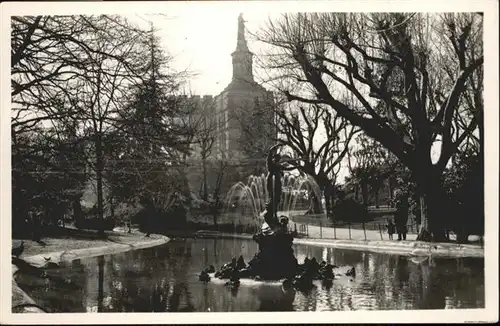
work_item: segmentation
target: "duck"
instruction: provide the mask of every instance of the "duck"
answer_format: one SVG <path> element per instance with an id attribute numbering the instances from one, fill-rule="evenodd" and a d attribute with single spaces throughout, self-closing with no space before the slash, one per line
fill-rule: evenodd
<path id="1" fill-rule="evenodd" d="M 209 282 L 211 278 L 210 277 L 206 271 L 202 271 L 199 276 L 199 280 L 203 282 Z"/>
<path id="2" fill-rule="evenodd" d="M 323 280 L 330 280 L 334 279 L 333 266 L 329 264 L 325 265 L 320 269 L 320 278 Z"/>
<path id="3" fill-rule="evenodd" d="M 284 288 L 288 288 L 287 289 L 292 287 L 293 283 L 291 279 L 287 278 L 282 281 L 282 285 Z"/>
<path id="4" fill-rule="evenodd" d="M 346 273 L 345 275 L 348 276 L 356 277 L 354 276 L 356 276 L 356 272 L 354 267 L 351 267 Z"/>
<path id="5" fill-rule="evenodd" d="M 307 273 L 302 273 L 298 275 L 297 275 L 293 281 L 293 286 L 298 289 L 302 291 L 306 291 L 311 288 L 312 288 L 313 284 L 313 281 L 311 276 Z"/>
<path id="6" fill-rule="evenodd" d="M 240 280 L 230 280 L 226 282 L 225 285 L 226 286 L 230 287 L 235 288 L 239 287 L 240 283 Z"/>
<path id="7" fill-rule="evenodd" d="M 207 273 L 214 273 L 215 271 L 215 267 L 213 265 L 209 265 L 209 266 L 206 270 Z"/>
<path id="8" fill-rule="evenodd" d="M 322 287 L 328 290 L 329 289 L 331 288 L 333 284 L 333 280 L 331 279 L 323 279 L 321 282 Z"/>
<path id="9" fill-rule="evenodd" d="M 59 268 L 59 264 L 58 264 L 54 262 L 48 261 L 46 260 L 44 267 L 44 268 L 49 269 Z"/>
<path id="10" fill-rule="evenodd" d="M 233 289 L 239 287 L 240 283 L 240 279 L 239 276 L 238 271 L 234 270 L 233 273 L 232 273 L 229 281 L 224 284 L 227 286 L 229 286 L 233 288 Z"/>

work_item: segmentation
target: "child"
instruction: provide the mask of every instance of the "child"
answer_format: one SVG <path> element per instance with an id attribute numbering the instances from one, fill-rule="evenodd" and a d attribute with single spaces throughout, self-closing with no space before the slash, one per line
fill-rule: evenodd
<path id="1" fill-rule="evenodd" d="M 393 220 L 389 220 L 389 224 L 387 226 L 388 233 L 389 235 L 389 239 L 392 240 L 393 240 L 393 235 L 395 232 L 395 224 L 391 221 Z"/>

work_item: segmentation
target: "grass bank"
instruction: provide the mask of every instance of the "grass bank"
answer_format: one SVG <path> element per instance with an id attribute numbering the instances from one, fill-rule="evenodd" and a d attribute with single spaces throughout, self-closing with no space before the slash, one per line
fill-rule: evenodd
<path id="1" fill-rule="evenodd" d="M 47 260 L 53 263 L 97 256 L 111 254 L 160 245 L 168 242 L 169 238 L 162 235 L 152 234 L 147 238 L 144 234 L 135 230 L 131 233 L 112 231 L 106 231 L 104 235 L 99 235 L 96 231 L 80 230 L 72 228 L 56 228 L 48 231 L 45 237 L 40 242 L 24 239 L 24 250 L 19 258 L 31 265 L 37 267 L 42 267 L 47 264 Z M 44 312 L 35 306 L 28 306 L 36 303 L 15 283 L 15 273 L 19 271 L 15 265 L 12 265 L 12 304 L 13 312 Z"/>

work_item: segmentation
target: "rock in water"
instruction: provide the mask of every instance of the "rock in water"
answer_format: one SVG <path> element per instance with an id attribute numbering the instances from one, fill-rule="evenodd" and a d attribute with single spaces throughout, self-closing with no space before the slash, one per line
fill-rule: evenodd
<path id="1" fill-rule="evenodd" d="M 236 269 L 240 270 L 246 268 L 246 265 L 242 256 L 240 254 L 240 256 L 237 261 L 236 264 Z"/>
<path id="2" fill-rule="evenodd" d="M 251 269 L 245 268 L 243 268 L 238 271 L 241 278 L 250 278 L 252 276 L 252 272 Z"/>
<path id="3" fill-rule="evenodd" d="M 334 279 L 333 266 L 329 264 L 326 264 L 321 268 L 319 272 L 321 281 L 322 280 L 332 280 Z"/>
<path id="4" fill-rule="evenodd" d="M 289 233 L 275 232 L 277 233 L 270 234 L 260 233 L 255 236 L 254 239 L 259 245 L 259 252 L 249 263 L 254 274 L 265 280 L 278 280 L 286 278 L 293 278 L 297 269 L 297 262 L 292 249 L 293 238 Z"/>

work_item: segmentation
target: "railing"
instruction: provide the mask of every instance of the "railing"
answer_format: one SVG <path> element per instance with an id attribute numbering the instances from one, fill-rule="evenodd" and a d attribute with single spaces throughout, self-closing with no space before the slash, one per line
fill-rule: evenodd
<path id="1" fill-rule="evenodd" d="M 377 241 L 380 240 L 391 240 L 387 230 L 387 222 L 385 218 L 378 218 L 373 221 L 365 222 L 351 222 L 326 220 L 326 218 L 297 216 L 291 215 L 288 227 L 289 231 L 299 238 L 324 239 Z M 221 221 L 221 231 L 240 233 L 245 233 L 252 234 L 258 232 L 260 227 L 254 223 L 252 224 L 244 224 L 244 219 L 239 220 L 235 220 L 228 224 Z M 416 240 L 418 234 L 420 229 L 418 225 L 411 218 L 407 226 L 406 240 Z M 212 218 L 205 218 L 206 225 L 213 225 Z M 450 240 L 456 240 L 456 235 L 449 230 Z M 398 234 L 394 233 L 392 240 L 398 240 Z M 481 237 L 479 244 L 483 247 L 483 241 Z"/>

